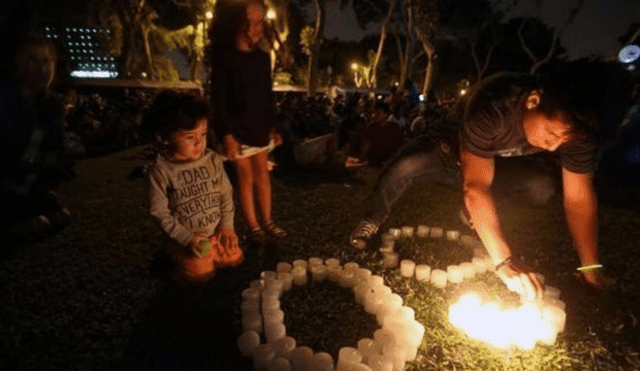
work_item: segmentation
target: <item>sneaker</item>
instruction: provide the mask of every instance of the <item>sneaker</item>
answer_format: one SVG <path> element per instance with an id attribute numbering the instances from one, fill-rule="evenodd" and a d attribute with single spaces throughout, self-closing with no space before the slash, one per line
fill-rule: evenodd
<path id="1" fill-rule="evenodd" d="M 353 231 L 350 236 L 350 240 L 349 242 L 350 246 L 356 249 L 360 250 L 364 250 L 367 246 L 367 242 L 378 230 L 379 226 L 373 222 L 366 220 L 362 220 L 359 224 Z"/>

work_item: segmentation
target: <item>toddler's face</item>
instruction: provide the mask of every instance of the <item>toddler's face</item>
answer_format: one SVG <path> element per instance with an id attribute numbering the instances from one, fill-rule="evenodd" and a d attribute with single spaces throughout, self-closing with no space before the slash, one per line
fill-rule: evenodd
<path id="1" fill-rule="evenodd" d="M 196 127 L 191 130 L 179 130 L 172 133 L 171 134 L 169 139 L 172 146 L 172 155 L 173 159 L 183 161 L 194 161 L 199 159 L 204 155 L 206 147 L 206 140 L 208 129 L 207 120 L 203 118 L 198 121 Z"/>

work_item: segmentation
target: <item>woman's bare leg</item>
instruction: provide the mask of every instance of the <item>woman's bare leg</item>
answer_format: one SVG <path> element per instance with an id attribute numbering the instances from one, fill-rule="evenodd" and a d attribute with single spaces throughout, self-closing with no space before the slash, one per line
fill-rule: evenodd
<path id="1" fill-rule="evenodd" d="M 260 226 L 256 215 L 254 197 L 254 183 L 255 185 L 254 173 L 252 164 L 253 160 L 250 156 L 249 158 L 234 159 L 233 163 L 237 173 L 237 179 L 238 195 L 243 216 L 250 230 L 253 230 Z"/>
<path id="2" fill-rule="evenodd" d="M 256 195 L 256 200 L 260 210 L 260 214 L 264 225 L 268 225 L 272 220 L 272 192 L 270 175 L 268 169 L 268 151 L 264 151 L 250 157 L 253 174 L 254 183 Z"/>

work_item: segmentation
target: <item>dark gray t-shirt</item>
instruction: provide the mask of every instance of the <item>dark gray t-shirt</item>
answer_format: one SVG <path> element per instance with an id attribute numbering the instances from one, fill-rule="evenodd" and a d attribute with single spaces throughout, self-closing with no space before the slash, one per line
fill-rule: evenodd
<path id="1" fill-rule="evenodd" d="M 535 89 L 537 85 L 535 76 L 516 73 L 502 73 L 490 77 L 479 83 L 470 94 L 465 110 L 463 121 L 459 135 L 461 147 L 476 155 L 487 158 L 498 156 L 506 157 L 515 156 L 524 156 L 545 151 L 528 143 L 526 139 L 522 124 L 522 119 L 526 98 Z M 594 157 L 595 146 L 587 140 L 577 140 L 563 145 L 556 150 L 563 168 L 576 173 L 587 173 L 595 170 L 595 161 Z"/>

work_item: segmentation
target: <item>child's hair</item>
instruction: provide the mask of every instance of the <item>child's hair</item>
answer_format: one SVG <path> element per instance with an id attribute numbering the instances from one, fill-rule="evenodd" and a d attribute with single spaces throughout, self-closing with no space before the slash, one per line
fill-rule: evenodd
<path id="1" fill-rule="evenodd" d="M 156 96 L 144 119 L 143 126 L 145 132 L 159 141 L 163 141 L 167 140 L 170 134 L 178 130 L 191 130 L 195 128 L 199 120 L 209 117 L 209 107 L 205 100 L 193 94 L 168 90 L 160 93 Z"/>

